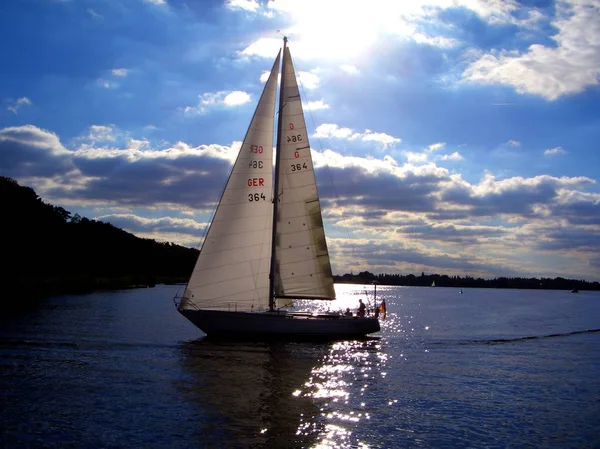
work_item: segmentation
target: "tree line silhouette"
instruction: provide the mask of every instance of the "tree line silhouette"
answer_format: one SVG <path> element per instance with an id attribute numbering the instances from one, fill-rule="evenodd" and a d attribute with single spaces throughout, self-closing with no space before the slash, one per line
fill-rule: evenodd
<path id="1" fill-rule="evenodd" d="M 74 215 L 63 208 L 43 202 L 32 188 L 19 185 L 14 179 L 0 176 L 0 209 L 3 215 L 0 221 L 0 233 L 2 244 L 0 279 L 5 301 L 21 301 L 53 294 L 85 292 L 100 289 L 124 288 L 138 285 L 152 286 L 158 283 L 187 281 L 197 258 L 198 251 L 178 245 L 137 237 L 110 224 Z"/>
<path id="2" fill-rule="evenodd" d="M 512 278 L 502 277 L 487 280 L 479 278 L 431 274 L 427 275 L 423 273 L 419 276 L 411 274 L 406 275 L 398 274 L 374 274 L 368 271 L 364 271 L 357 274 L 334 275 L 334 281 L 341 283 L 368 284 L 375 282 L 384 285 L 415 286 L 430 286 L 435 282 L 435 287 L 480 288 L 503 288 L 526 289 L 583 290 L 600 290 L 600 283 L 581 280 L 566 279 L 561 277 L 552 278 L 526 278 L 516 277 Z"/>

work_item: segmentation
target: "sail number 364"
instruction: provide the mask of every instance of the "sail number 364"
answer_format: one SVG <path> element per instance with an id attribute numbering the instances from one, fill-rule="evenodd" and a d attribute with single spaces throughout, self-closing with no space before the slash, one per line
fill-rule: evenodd
<path id="1" fill-rule="evenodd" d="M 248 194 L 248 201 L 252 202 L 265 201 L 266 201 L 266 197 L 264 193 L 258 194 L 260 193 L 256 193 L 252 194 Z"/>

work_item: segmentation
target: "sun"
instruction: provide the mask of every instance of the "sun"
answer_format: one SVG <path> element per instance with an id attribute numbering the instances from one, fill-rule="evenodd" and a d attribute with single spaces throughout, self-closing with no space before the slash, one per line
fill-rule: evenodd
<path id="1" fill-rule="evenodd" d="M 353 61 L 363 56 L 379 40 L 390 34 L 399 35 L 415 32 L 408 24 L 407 18 L 418 11 L 412 1 L 382 0 L 271 0 L 268 5 L 270 9 L 289 16 L 293 25 L 281 31 L 288 34 L 294 46 L 294 53 L 297 57 L 305 59 L 324 59 L 346 61 Z"/>

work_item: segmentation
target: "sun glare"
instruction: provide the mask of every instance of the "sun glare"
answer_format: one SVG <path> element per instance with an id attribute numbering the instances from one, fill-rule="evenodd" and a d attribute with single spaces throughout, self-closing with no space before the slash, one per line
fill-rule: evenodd
<path id="1" fill-rule="evenodd" d="M 284 14 L 288 14 L 293 24 L 282 32 L 289 34 L 294 46 L 295 56 L 308 59 L 331 59 L 347 61 L 359 58 L 379 39 L 386 35 L 410 35 L 415 31 L 406 18 L 422 12 L 421 6 L 417 7 L 411 2 L 388 1 L 306 0 L 299 2 L 288 0 L 277 0 L 269 2 L 269 8 Z"/>

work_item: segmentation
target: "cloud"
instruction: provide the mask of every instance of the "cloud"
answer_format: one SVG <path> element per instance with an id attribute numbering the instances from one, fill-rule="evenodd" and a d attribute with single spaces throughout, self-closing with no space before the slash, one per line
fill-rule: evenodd
<path id="1" fill-rule="evenodd" d="M 159 6 L 167 6 L 167 1 L 165 0 L 143 0 L 147 3 Z"/>
<path id="2" fill-rule="evenodd" d="M 275 58 L 279 49 L 280 49 L 282 44 L 281 39 L 277 38 L 260 38 L 253 42 L 238 54 L 243 57 L 257 56 L 260 57 Z"/>
<path id="3" fill-rule="evenodd" d="M 401 139 L 392 136 L 385 133 L 377 133 L 367 129 L 363 133 L 355 132 L 349 128 L 341 128 L 335 124 L 323 124 L 318 126 L 314 135 L 316 138 L 331 138 L 349 140 L 360 140 L 366 142 L 372 141 L 380 143 L 385 148 L 401 142 Z"/>
<path id="4" fill-rule="evenodd" d="M 451 49 L 461 45 L 458 40 L 446 34 L 457 32 L 441 18 L 441 13 L 450 10 L 464 10 L 471 11 L 490 25 L 512 25 L 522 28 L 532 28 L 544 17 L 536 8 L 524 6 L 515 0 L 426 0 L 417 2 L 403 1 L 368 2 L 364 1 L 334 1 L 306 0 L 300 1 L 270 0 L 265 7 L 277 21 L 288 25 L 282 31 L 285 35 L 292 36 L 295 56 L 304 59 L 321 59 L 334 60 L 342 64 L 348 64 L 364 55 L 378 42 L 393 39 L 400 41 L 407 40 L 444 49 Z M 279 39 L 260 38 L 247 46 L 242 54 L 273 58 L 275 50 L 282 44 Z"/>
<path id="5" fill-rule="evenodd" d="M 515 147 L 517 147 L 521 146 L 521 143 L 519 141 L 515 140 L 509 140 L 507 143 L 507 145 Z"/>
<path id="6" fill-rule="evenodd" d="M 113 134 L 114 126 L 98 125 L 92 125 L 89 129 L 89 133 L 85 138 L 93 142 L 102 141 L 115 141 L 115 137 Z"/>
<path id="7" fill-rule="evenodd" d="M 145 233 L 150 233 L 154 234 L 159 233 L 184 233 L 193 235 L 198 237 L 203 236 L 206 229 L 206 223 L 201 223 L 189 218 L 162 217 L 158 218 L 147 218 L 132 214 L 110 214 L 95 217 L 96 220 L 110 223 L 116 226 L 138 234 Z"/>
<path id="8" fill-rule="evenodd" d="M 18 112 L 21 108 L 31 106 L 33 105 L 32 101 L 29 98 L 25 97 L 21 97 L 8 106 L 7 107 L 6 109 L 12 112 L 16 115 L 18 115 Z"/>
<path id="9" fill-rule="evenodd" d="M 526 52 L 522 53 L 516 50 L 491 51 L 469 65 L 463 73 L 463 80 L 485 84 L 499 84 L 512 86 L 518 93 L 536 95 L 549 100 L 555 100 L 561 96 L 575 94 L 599 83 L 600 77 L 600 23 L 600 3 L 596 0 L 558 0 L 556 4 L 556 16 L 551 25 L 559 31 L 553 38 L 556 46 L 536 44 L 530 46 Z"/>
<path id="10" fill-rule="evenodd" d="M 57 135 L 49 131 L 38 128 L 32 125 L 23 126 L 0 129 L 0 166 L 4 175 L 16 178 L 36 176 L 44 177 L 49 176 L 56 176 L 65 174 L 74 169 L 71 158 L 72 154 L 62 145 Z"/>
<path id="11" fill-rule="evenodd" d="M 183 113 L 189 115 L 195 115 L 205 113 L 212 107 L 220 107 L 218 106 L 231 107 L 241 105 L 251 101 L 251 95 L 243 91 L 219 91 L 217 92 L 211 92 L 205 93 L 199 96 L 200 100 L 198 106 L 188 106 L 184 108 Z"/>
<path id="12" fill-rule="evenodd" d="M 118 69 L 113 69 L 112 72 L 113 75 L 119 77 L 126 77 L 129 72 L 129 70 L 128 69 L 120 68 Z"/>
<path id="13" fill-rule="evenodd" d="M 549 176 L 497 178 L 489 173 L 478 182 L 471 183 L 432 162 L 420 164 L 400 163 L 388 154 L 384 158 L 348 156 L 329 150 L 312 152 L 317 179 L 331 180 L 319 185 L 325 220 L 336 231 L 344 227 L 360 230 L 361 235 L 352 239 L 353 246 L 369 248 L 375 260 L 369 267 L 393 267 L 400 270 L 418 266 L 450 267 L 505 274 L 508 266 L 521 274 L 530 272 L 524 261 L 536 256 L 579 267 L 576 272 L 588 273 L 585 262 L 600 251 L 597 228 L 600 224 L 600 194 L 584 191 L 596 181 L 586 177 L 557 177 Z M 192 146 L 183 142 L 157 147 L 145 139 L 109 139 L 125 134 L 112 125 L 95 125 L 85 132 L 89 143 L 77 143 L 73 149 L 64 148 L 56 134 L 30 125 L 0 129 L 0 165 L 3 175 L 26 181 L 43 197 L 57 205 L 100 205 L 104 208 L 122 209 L 102 213 L 100 218 L 148 237 L 194 244 L 207 223 L 175 217 L 144 218 L 131 213 L 131 208 L 167 208 L 166 215 L 182 215 L 177 211 L 185 208 L 208 216 L 213 209 L 241 144 Z M 328 125 L 328 134 L 357 139 L 378 133 L 355 133 L 351 129 Z M 345 262 L 343 253 L 336 263 Z M 348 249 L 339 240 L 342 252 Z M 419 157 L 429 156 L 423 150 Z"/>
<path id="14" fill-rule="evenodd" d="M 307 89 L 314 89 L 318 87 L 320 83 L 320 78 L 313 73 L 301 71 L 299 71 L 297 75 L 298 83 L 303 87 Z"/>
<path id="15" fill-rule="evenodd" d="M 457 152 L 453 152 L 452 154 L 441 155 L 437 158 L 440 160 L 447 161 L 457 161 L 464 160 L 464 158 Z"/>
<path id="16" fill-rule="evenodd" d="M 359 69 L 355 66 L 350 64 L 342 64 L 344 65 L 340 65 L 340 69 L 346 73 L 347 73 L 351 75 L 359 75 L 360 73 Z"/>
<path id="17" fill-rule="evenodd" d="M 406 152 L 405 155 L 409 164 L 417 164 L 424 163 L 428 161 L 428 156 L 426 153 L 410 152 Z"/>
<path id="18" fill-rule="evenodd" d="M 315 101 L 310 101 L 304 104 L 303 102 L 303 109 L 306 110 L 314 110 L 325 109 L 329 109 L 330 106 L 327 104 L 322 100 L 319 100 Z"/>
<path id="19" fill-rule="evenodd" d="M 96 80 L 96 84 L 101 87 L 108 89 L 112 89 L 116 88 L 120 85 L 119 84 L 112 81 L 100 78 L 101 79 Z"/>
<path id="20" fill-rule="evenodd" d="M 226 0 L 225 4 L 227 8 L 232 9 L 241 9 L 246 11 L 255 12 L 259 9 L 260 5 L 256 0 Z"/>
<path id="21" fill-rule="evenodd" d="M 437 151 L 445 147 L 446 143 L 444 142 L 438 142 L 440 143 L 435 143 L 428 146 L 426 149 L 427 152 L 432 152 Z"/>
<path id="22" fill-rule="evenodd" d="M 91 8 L 89 8 L 85 11 L 94 19 L 100 20 L 103 19 L 103 16 L 98 13 Z"/>
<path id="23" fill-rule="evenodd" d="M 551 156 L 565 154 L 567 153 L 561 146 L 545 150 L 544 153 L 545 156 Z"/>
<path id="24" fill-rule="evenodd" d="M 223 100 L 223 104 L 227 106 L 234 106 L 243 104 L 248 102 L 251 100 L 251 96 L 247 93 L 242 91 L 234 91 L 229 93 L 225 96 Z"/>
<path id="25" fill-rule="evenodd" d="M 584 177 L 554 177 L 547 175 L 543 175 L 530 178 L 516 177 L 498 180 L 493 175 L 487 173 L 479 184 L 473 185 L 454 179 L 446 185 L 444 191 L 441 195 L 441 200 L 448 204 L 458 204 L 469 208 L 468 213 L 474 216 L 497 216 L 505 214 L 516 215 L 524 219 L 539 218 L 543 217 L 546 211 L 538 205 L 549 207 L 547 214 L 551 214 L 551 209 L 559 203 L 563 190 L 571 191 L 595 183 L 592 179 Z"/>
<path id="26" fill-rule="evenodd" d="M 385 133 L 377 133 L 367 129 L 359 138 L 363 141 L 372 141 L 377 142 L 382 144 L 384 148 L 401 142 L 401 138 L 396 138 L 392 136 Z"/>
<path id="27" fill-rule="evenodd" d="M 415 33 L 411 36 L 415 42 L 420 43 L 442 48 L 451 48 L 455 47 L 459 45 L 459 41 L 452 38 L 448 38 L 441 36 L 434 37 L 425 35 L 421 33 Z"/>

